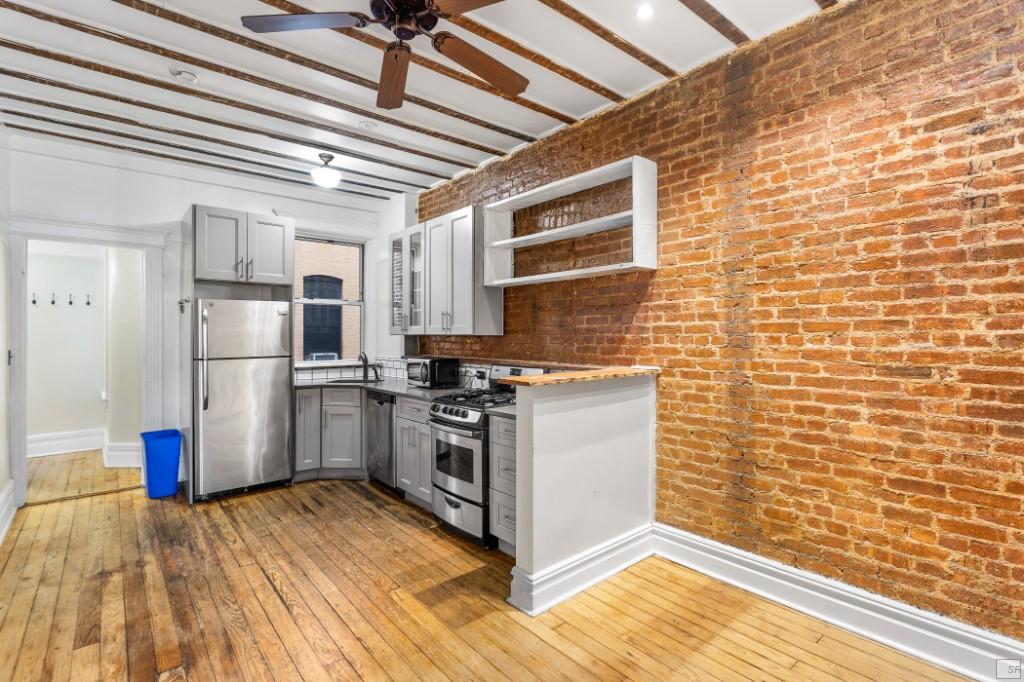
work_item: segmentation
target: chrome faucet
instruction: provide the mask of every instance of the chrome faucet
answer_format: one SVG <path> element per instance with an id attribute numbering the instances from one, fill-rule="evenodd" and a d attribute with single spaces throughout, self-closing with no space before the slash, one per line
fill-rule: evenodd
<path id="1" fill-rule="evenodd" d="M 372 367 L 374 375 L 374 381 L 379 383 L 380 379 L 379 366 L 376 364 L 369 366 L 368 358 L 364 351 L 359 353 L 358 360 L 362 363 L 363 369 L 363 382 L 369 382 L 369 370 Z"/>

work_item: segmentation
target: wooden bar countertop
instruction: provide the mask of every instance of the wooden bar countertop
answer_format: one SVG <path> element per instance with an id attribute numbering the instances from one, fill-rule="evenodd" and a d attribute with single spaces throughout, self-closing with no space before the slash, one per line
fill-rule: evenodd
<path id="1" fill-rule="evenodd" d="M 539 375 L 508 377 L 499 380 L 499 383 L 514 386 L 538 387 L 552 385 L 605 380 L 659 374 L 659 370 L 655 368 L 627 367 L 610 367 L 597 369 L 561 372 Z"/>

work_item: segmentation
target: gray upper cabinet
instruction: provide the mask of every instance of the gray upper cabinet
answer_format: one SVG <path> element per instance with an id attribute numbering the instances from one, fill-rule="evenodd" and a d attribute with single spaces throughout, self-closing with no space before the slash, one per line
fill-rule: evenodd
<path id="1" fill-rule="evenodd" d="M 483 283 L 483 243 L 481 209 L 477 207 L 466 207 L 392 235 L 392 333 L 444 335 L 503 335 L 503 293 L 501 289 L 485 287 Z M 424 258 L 418 258 L 418 238 L 423 240 Z M 424 263 L 423 270 L 419 269 L 419 262 Z M 404 319 L 397 312 L 407 315 Z M 408 247 L 404 240 L 408 236 Z"/>
<path id="2" fill-rule="evenodd" d="M 261 216 L 248 214 L 248 256 L 246 273 L 248 281 L 268 284 L 291 285 L 293 281 L 294 235 L 294 220 L 272 216 Z"/>
<path id="3" fill-rule="evenodd" d="M 209 280 L 244 281 L 245 275 L 244 267 L 247 250 L 248 228 L 248 218 L 246 213 L 242 212 L 203 206 L 196 206 L 194 219 L 195 225 L 195 278 Z"/>
<path id="4" fill-rule="evenodd" d="M 271 216 L 261 216 L 242 212 L 196 205 L 194 218 L 195 228 L 195 279 L 279 285 L 292 285 L 295 229 L 293 219 Z"/>
<path id="5" fill-rule="evenodd" d="M 419 224 L 393 234 L 391 238 L 391 255 L 390 330 L 392 334 L 420 335 L 424 333 L 426 305 L 425 298 L 425 249 L 424 224 Z"/>

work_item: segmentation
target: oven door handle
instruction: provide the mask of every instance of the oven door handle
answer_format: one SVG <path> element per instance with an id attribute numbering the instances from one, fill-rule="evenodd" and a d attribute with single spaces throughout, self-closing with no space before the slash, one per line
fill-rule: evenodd
<path id="1" fill-rule="evenodd" d="M 480 439 L 481 435 L 481 431 L 477 430 L 476 431 L 472 430 L 461 429 L 442 422 L 437 421 L 430 419 L 432 420 L 428 420 L 428 425 L 437 430 L 442 432 L 473 439 Z"/>

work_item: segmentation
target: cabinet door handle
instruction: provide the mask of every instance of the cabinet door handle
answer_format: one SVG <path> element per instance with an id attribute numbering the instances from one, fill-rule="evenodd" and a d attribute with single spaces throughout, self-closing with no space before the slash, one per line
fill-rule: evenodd
<path id="1" fill-rule="evenodd" d="M 237 279 L 242 280 L 244 277 L 244 267 L 243 269 L 244 258 L 239 258 L 238 262 L 237 262 L 235 267 L 237 274 Z"/>
<path id="2" fill-rule="evenodd" d="M 253 271 L 254 259 L 250 258 L 247 264 L 247 280 L 251 280 L 253 276 Z"/>

